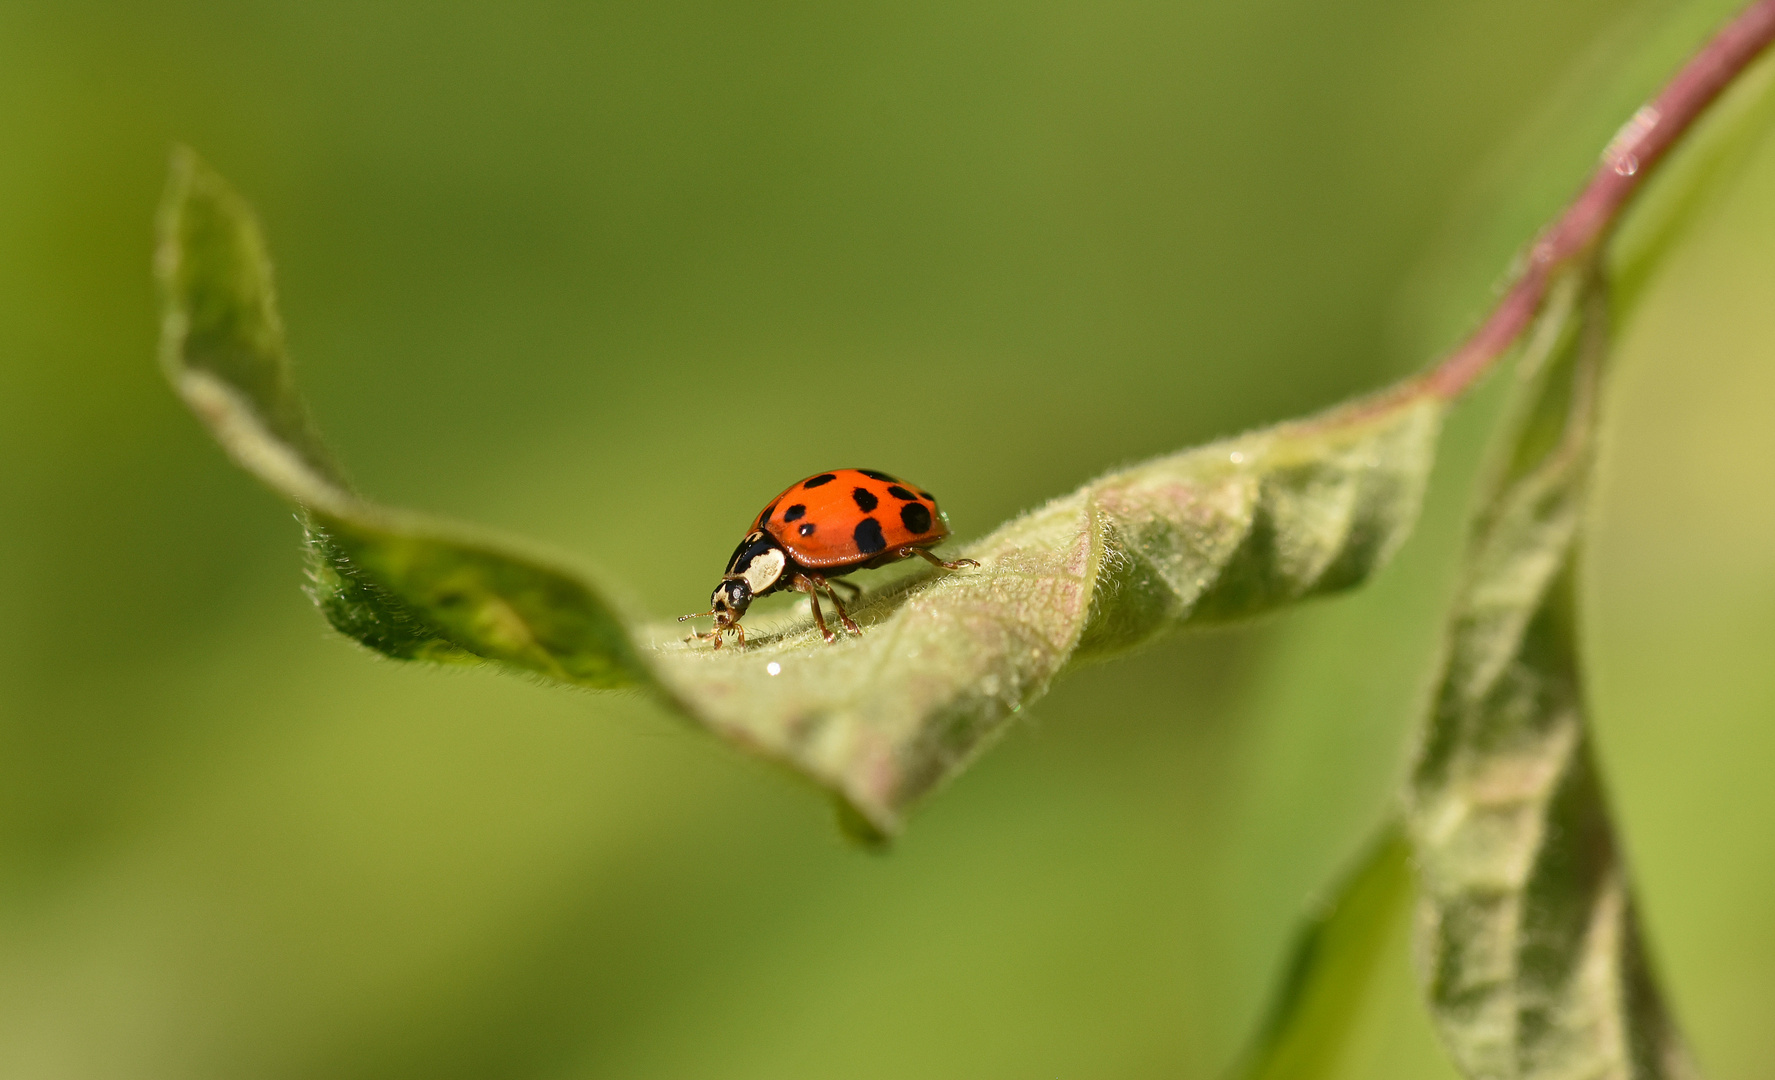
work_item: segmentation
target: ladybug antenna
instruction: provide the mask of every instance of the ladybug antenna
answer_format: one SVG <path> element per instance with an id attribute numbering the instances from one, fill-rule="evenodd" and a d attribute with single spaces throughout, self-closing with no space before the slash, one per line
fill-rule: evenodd
<path id="1" fill-rule="evenodd" d="M 697 618 L 714 615 L 716 613 L 712 608 L 710 612 L 697 613 L 678 617 L 677 621 L 681 622 Z"/>

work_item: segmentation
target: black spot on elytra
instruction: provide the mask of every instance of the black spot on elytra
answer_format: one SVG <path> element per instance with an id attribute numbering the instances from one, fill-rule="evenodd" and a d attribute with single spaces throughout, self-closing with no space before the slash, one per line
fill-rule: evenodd
<path id="1" fill-rule="evenodd" d="M 897 485 L 892 485 L 887 490 L 889 494 L 898 499 L 905 501 L 913 501 L 917 499 L 917 495 L 905 488 Z"/>
<path id="2" fill-rule="evenodd" d="M 800 535 L 804 537 L 810 536 L 816 531 L 816 525 L 812 521 L 801 525 L 798 530 Z"/>
<path id="3" fill-rule="evenodd" d="M 804 489 L 813 489 L 836 480 L 835 474 L 827 473 L 810 478 L 802 485 Z"/>
<path id="4" fill-rule="evenodd" d="M 878 553 L 886 547 L 885 539 L 879 522 L 872 517 L 867 517 L 857 524 L 853 532 L 853 538 L 859 551 L 865 555 Z"/>
<path id="5" fill-rule="evenodd" d="M 902 506 L 900 514 L 901 521 L 908 530 L 915 534 L 923 534 L 931 529 L 932 519 L 930 512 L 922 503 L 914 501 Z"/>
<path id="6" fill-rule="evenodd" d="M 874 510 L 879 504 L 878 497 L 865 488 L 857 487 L 852 490 L 852 497 L 859 509 L 866 513 Z"/>
<path id="7" fill-rule="evenodd" d="M 766 508 L 760 516 L 759 525 L 761 527 L 768 524 L 773 513 L 778 503 L 773 502 Z"/>
<path id="8" fill-rule="evenodd" d="M 935 497 L 931 493 L 920 491 L 919 494 L 925 500 L 935 503 Z"/>
<path id="9" fill-rule="evenodd" d="M 867 477 L 880 481 L 891 482 L 896 482 L 897 478 L 885 473 L 876 470 L 860 469 L 856 471 Z"/>
<path id="10" fill-rule="evenodd" d="M 805 504 L 796 504 L 787 508 L 784 512 L 782 520 L 786 523 L 798 520 L 805 515 L 806 509 Z"/>

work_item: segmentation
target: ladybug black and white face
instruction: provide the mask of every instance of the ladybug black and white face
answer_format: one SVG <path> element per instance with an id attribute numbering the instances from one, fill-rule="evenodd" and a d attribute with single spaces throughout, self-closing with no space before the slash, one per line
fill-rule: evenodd
<path id="1" fill-rule="evenodd" d="M 743 578 L 724 580 L 712 593 L 712 613 L 716 616 L 718 628 L 735 623 L 746 612 L 752 598 L 752 593 L 748 584 Z"/>
<path id="2" fill-rule="evenodd" d="M 787 568 L 787 556 L 774 539 L 762 532 L 753 532 L 746 537 L 735 550 L 724 574 L 724 580 L 744 579 L 754 597 L 763 595 L 777 586 Z"/>
<path id="3" fill-rule="evenodd" d="M 781 582 L 787 566 L 787 557 L 781 548 L 763 532 L 754 532 L 743 540 L 730 560 L 722 582 L 716 588 L 712 596 L 713 610 L 722 624 L 734 622 L 743 614 L 753 599 L 774 589 Z"/>

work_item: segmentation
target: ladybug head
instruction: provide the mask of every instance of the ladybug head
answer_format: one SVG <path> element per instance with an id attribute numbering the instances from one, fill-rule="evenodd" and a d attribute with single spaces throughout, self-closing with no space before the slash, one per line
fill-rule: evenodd
<path id="1" fill-rule="evenodd" d="M 714 638 L 718 648 L 722 634 L 731 629 L 738 633 L 742 642 L 745 635 L 738 623 L 754 599 L 782 588 L 786 583 L 787 555 L 781 547 L 765 533 L 755 531 L 744 539 L 730 560 L 726 571 L 711 595 L 711 611 L 681 617 L 679 621 L 711 615 L 715 618 L 714 630 L 696 637 Z"/>
<path id="2" fill-rule="evenodd" d="M 712 612 L 715 617 L 717 630 L 736 623 L 746 611 L 753 598 L 753 590 L 744 576 L 736 576 L 722 581 L 712 593 Z"/>

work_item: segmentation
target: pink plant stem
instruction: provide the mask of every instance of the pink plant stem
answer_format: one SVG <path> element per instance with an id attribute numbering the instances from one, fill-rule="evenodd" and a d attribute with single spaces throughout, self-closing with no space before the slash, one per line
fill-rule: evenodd
<path id="1" fill-rule="evenodd" d="M 1594 175 L 1564 213 L 1540 234 L 1531 247 L 1525 268 L 1478 329 L 1432 370 L 1414 382 L 1414 391 L 1451 399 L 1461 394 L 1499 359 L 1533 319 L 1542 304 L 1555 271 L 1594 250 L 1616 224 L 1624 207 L 1675 143 L 1732 82 L 1775 40 L 1775 0 L 1758 0 L 1742 11 L 1700 50 L 1650 103 L 1640 108 L 1610 142 Z"/>

